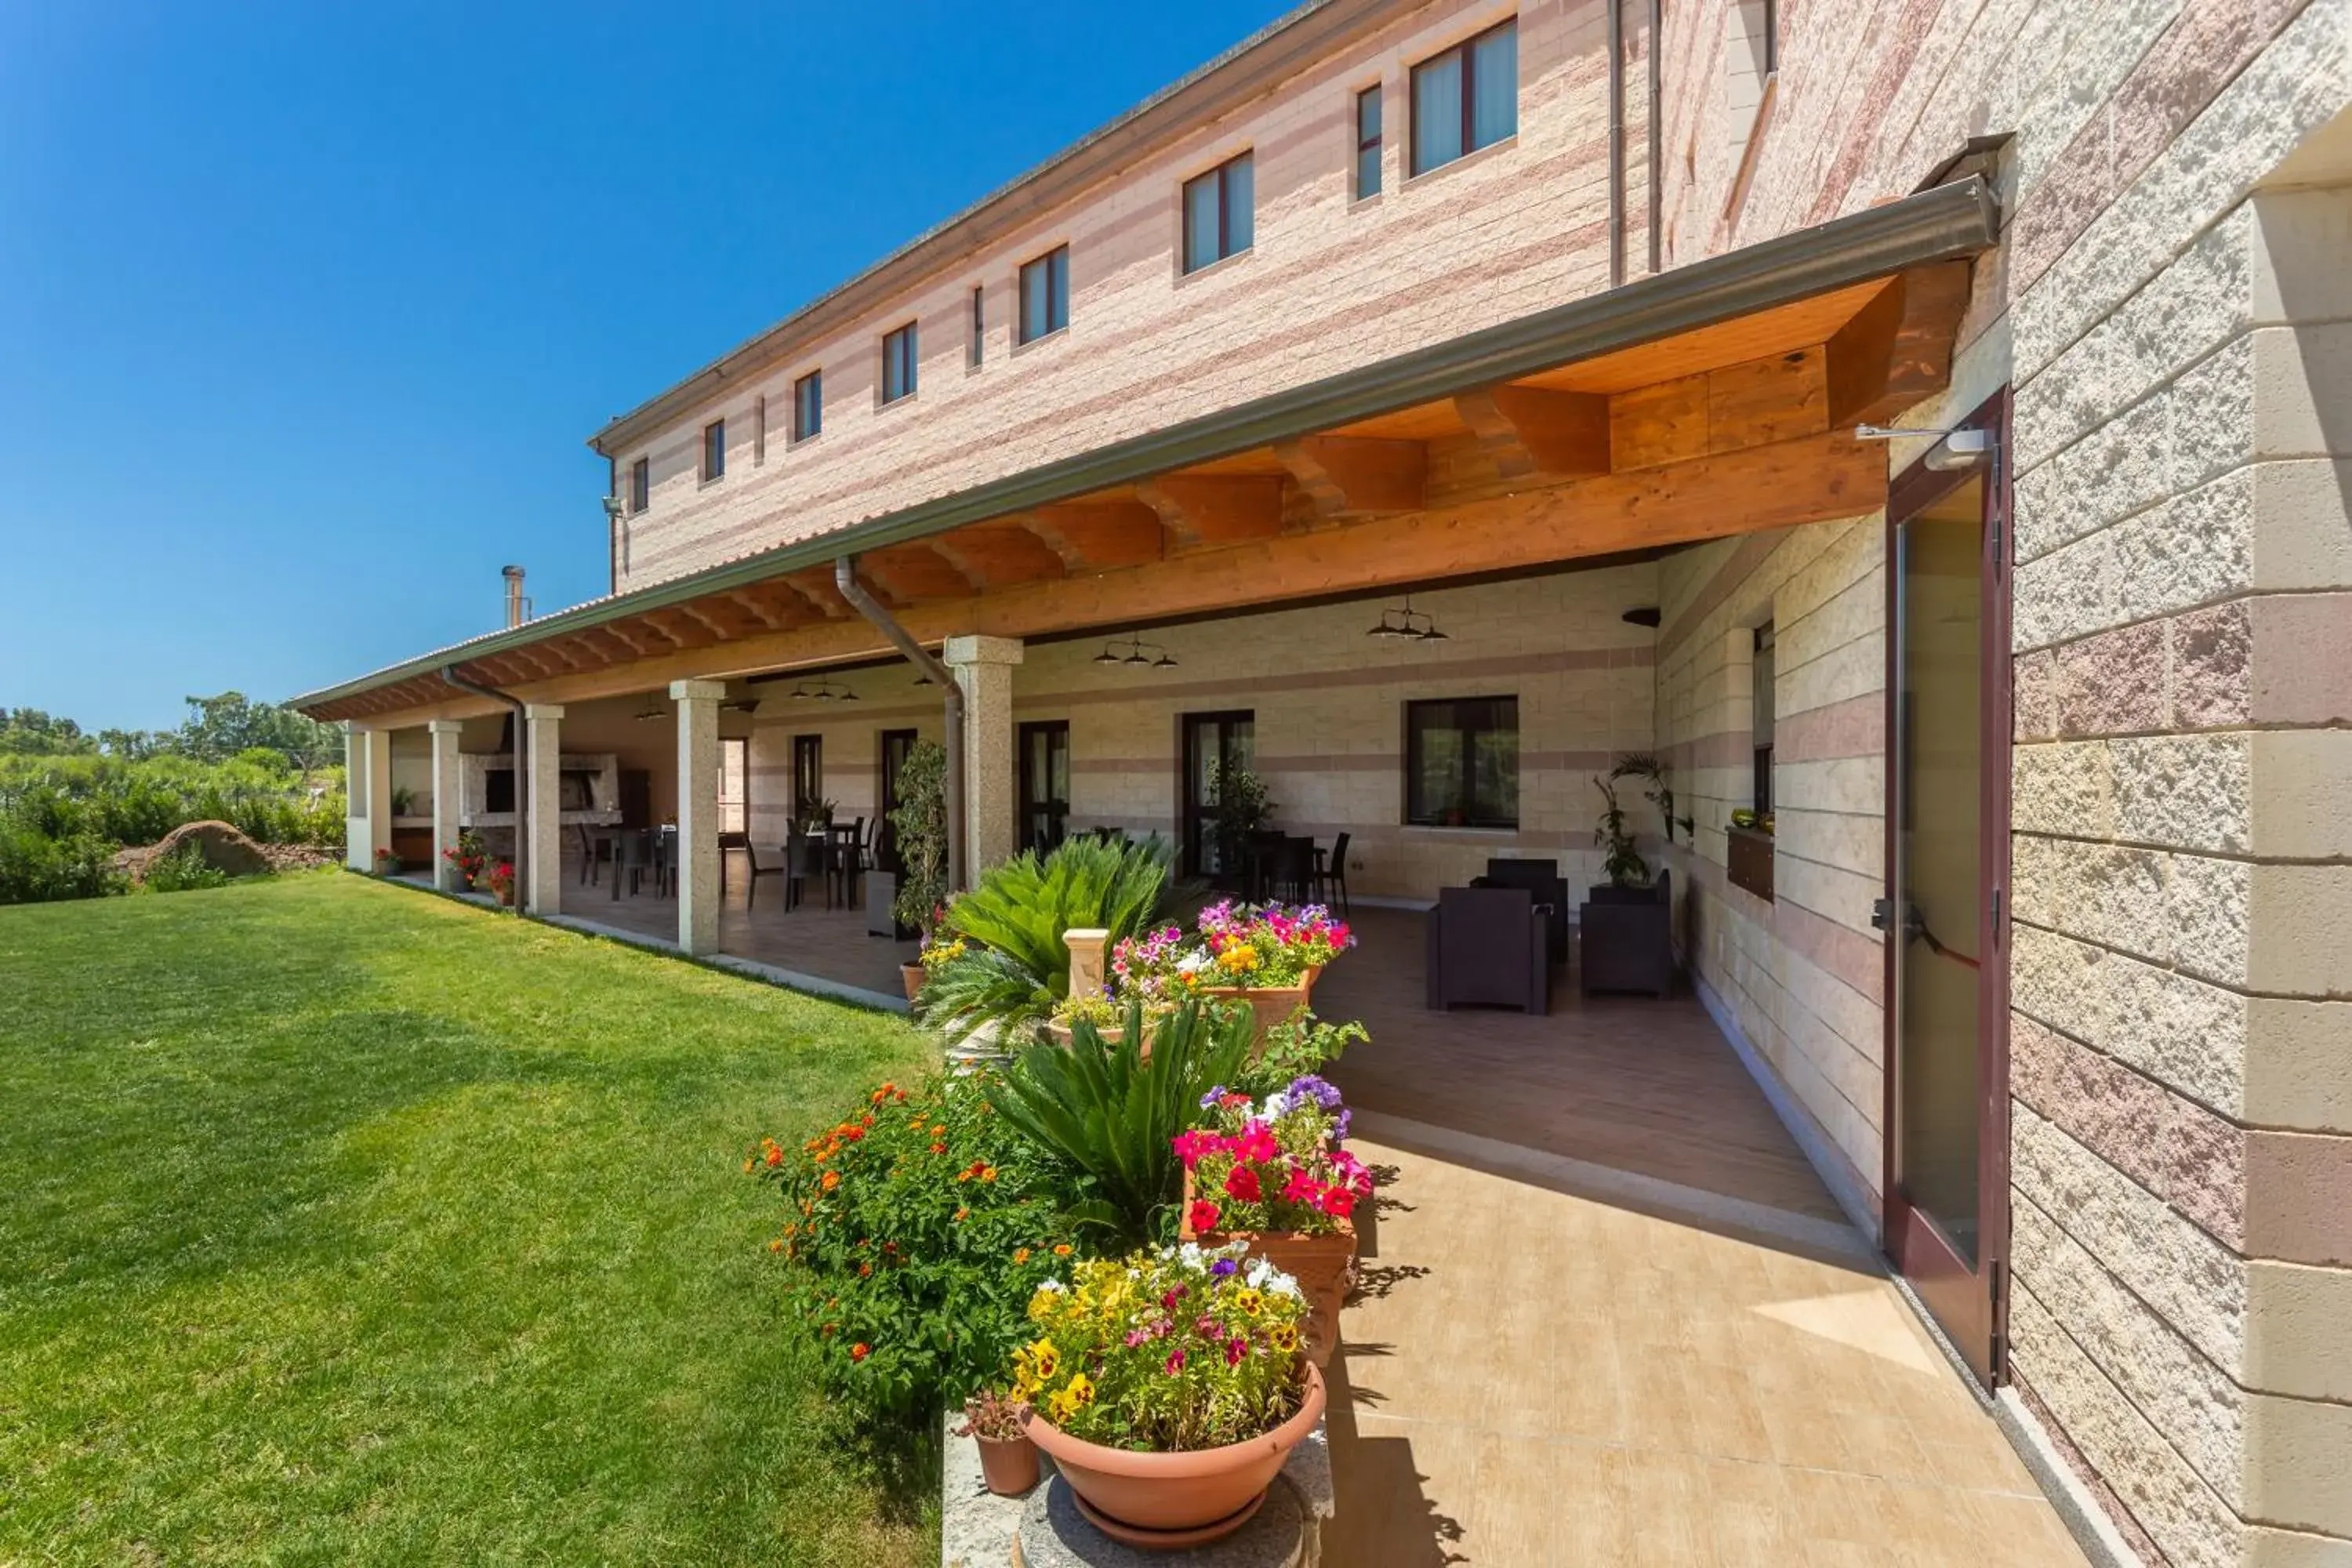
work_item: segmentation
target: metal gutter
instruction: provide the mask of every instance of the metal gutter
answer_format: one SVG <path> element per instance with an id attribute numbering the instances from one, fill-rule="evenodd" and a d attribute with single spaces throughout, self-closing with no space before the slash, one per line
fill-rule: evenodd
<path id="1" fill-rule="evenodd" d="M 835 584 L 845 600 L 882 633 L 903 656 L 945 692 L 944 731 L 948 763 L 944 790 L 948 833 L 947 883 L 951 891 L 964 890 L 967 858 L 963 804 L 965 697 L 952 673 L 895 619 L 866 589 L 856 574 L 856 556 L 844 554 L 835 561 Z"/>
<path id="2" fill-rule="evenodd" d="M 292 699 L 290 705 L 305 709 L 430 672 L 454 660 L 480 658 L 856 554 L 1092 492 L 1705 327 L 1927 264 L 1974 257 L 1998 242 L 1998 215 L 1987 183 L 1974 176 L 1576 300 L 1537 313 L 785 545 L 778 546 L 616 597 L 596 601 Z"/>

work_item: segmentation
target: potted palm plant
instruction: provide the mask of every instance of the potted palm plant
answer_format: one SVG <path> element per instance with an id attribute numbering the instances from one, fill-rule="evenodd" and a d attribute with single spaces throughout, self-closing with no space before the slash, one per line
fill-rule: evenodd
<path id="1" fill-rule="evenodd" d="M 943 745 L 924 740 L 911 747 L 896 781 L 898 805 L 889 817 L 898 862 L 895 872 L 876 872 L 869 880 L 876 898 L 887 898 L 891 920 L 900 931 L 919 931 L 929 948 L 949 893 L 947 883 L 948 825 L 945 795 L 948 758 Z M 909 1004 L 916 1001 L 927 979 L 927 966 L 920 963 L 902 963 L 902 980 Z"/>

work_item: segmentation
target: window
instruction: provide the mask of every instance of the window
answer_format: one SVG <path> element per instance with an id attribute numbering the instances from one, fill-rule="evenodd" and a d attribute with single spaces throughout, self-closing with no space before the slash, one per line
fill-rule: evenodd
<path id="1" fill-rule="evenodd" d="M 879 772 L 877 796 L 881 821 L 876 836 L 877 866 L 896 875 L 903 869 L 897 853 L 893 816 L 901 802 L 898 790 L 898 777 L 917 742 L 918 731 L 911 729 L 882 731 L 878 738 Z"/>
<path id="2" fill-rule="evenodd" d="M 629 511 L 633 514 L 644 512 L 648 508 L 650 489 L 649 458 L 641 457 L 632 464 L 629 492 Z"/>
<path id="3" fill-rule="evenodd" d="M 1776 72 L 1778 68 L 1778 24 L 1776 0 L 1760 0 L 1762 41 L 1762 68 L 1767 75 Z"/>
<path id="4" fill-rule="evenodd" d="M 975 286 L 971 292 L 971 316 L 968 365 L 976 368 L 982 365 L 983 359 L 985 323 L 983 286 Z"/>
<path id="5" fill-rule="evenodd" d="M 1021 266 L 1019 279 L 1018 342 L 1024 344 L 1064 329 L 1067 325 L 1068 248 L 1066 244 Z"/>
<path id="6" fill-rule="evenodd" d="M 1517 80 L 1516 20 L 1507 21 L 1413 67 L 1411 74 L 1412 131 L 1412 173 L 1419 174 L 1516 134 Z"/>
<path id="7" fill-rule="evenodd" d="M 724 419 L 711 422 L 703 429 L 700 479 L 707 483 L 723 477 L 726 450 Z"/>
<path id="8" fill-rule="evenodd" d="M 914 395 L 917 389 L 918 350 L 916 323 L 909 322 L 883 338 L 880 402 L 886 405 Z"/>
<path id="9" fill-rule="evenodd" d="M 738 738 L 727 738 L 720 741 L 720 773 L 719 801 L 720 831 L 728 833 L 748 832 L 749 740 Z"/>
<path id="10" fill-rule="evenodd" d="M 1353 195 L 1359 200 L 1380 194 L 1381 187 L 1381 89 L 1376 86 L 1360 90 L 1357 95 L 1355 110 L 1356 153 Z"/>
<path id="11" fill-rule="evenodd" d="M 1519 741 L 1516 696 L 1416 701 L 1406 705 L 1406 769 L 1407 822 L 1423 826 L 1517 828 L 1518 822 Z"/>
<path id="12" fill-rule="evenodd" d="M 1189 273 L 1250 248 L 1254 241 L 1254 155 L 1245 153 L 1185 184 L 1182 189 L 1183 227 L 1182 271 Z"/>
<path id="13" fill-rule="evenodd" d="M 814 370 L 795 381 L 793 388 L 793 439 L 796 442 L 811 439 L 821 432 L 823 407 L 821 371 Z"/>
<path id="14" fill-rule="evenodd" d="M 810 821 L 823 797 L 822 736 L 814 733 L 795 735 L 793 740 L 793 817 L 796 824 Z"/>
<path id="15" fill-rule="evenodd" d="M 1759 818 L 1772 811 L 1772 765 L 1775 718 L 1775 637 L 1773 626 L 1769 622 L 1755 631 L 1752 684 L 1753 806 Z"/>
<path id="16" fill-rule="evenodd" d="M 767 398 L 762 395 L 755 398 L 753 456 L 755 466 L 764 464 L 768 420 L 767 416 Z"/>

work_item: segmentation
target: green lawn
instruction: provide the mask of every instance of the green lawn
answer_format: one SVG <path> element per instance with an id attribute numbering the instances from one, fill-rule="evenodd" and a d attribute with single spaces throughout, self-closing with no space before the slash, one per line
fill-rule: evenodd
<path id="1" fill-rule="evenodd" d="M 781 1324 L 766 1243 L 778 1223 L 773 1195 L 740 1173 L 743 1148 L 761 1133 L 803 1136 L 877 1078 L 918 1071 L 927 1050 L 905 1024 L 337 872 L 209 890 L 0 910 L 0 1562 L 895 1563 L 933 1557 L 937 1514 L 927 1445 L 862 1447 L 814 1394 Z"/>

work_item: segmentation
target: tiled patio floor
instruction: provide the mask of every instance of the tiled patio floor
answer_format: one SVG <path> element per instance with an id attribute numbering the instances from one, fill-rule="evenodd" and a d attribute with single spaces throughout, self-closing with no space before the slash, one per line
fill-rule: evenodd
<path id="1" fill-rule="evenodd" d="M 1433 1568 L 1436 1565 L 1864 1564 L 1994 1568 L 2080 1564 L 2083 1558 L 2006 1442 L 1867 1257 L 1810 1256 L 1359 1140 L 1366 1162 L 1393 1168 L 1366 1235 L 1365 1289 L 1344 1313 L 1328 1420 L 1339 1501 L 1323 1561 L 1356 1568 Z"/>
<path id="2" fill-rule="evenodd" d="M 1571 970 L 1558 971 L 1548 1017 L 1483 1007 L 1433 1015 L 1423 1006 L 1423 918 L 1415 911 L 1365 908 L 1355 912 L 1361 947 L 1331 966 L 1314 992 L 1318 1010 L 1328 1017 L 1364 1019 L 1371 1040 L 1345 1056 L 1330 1075 L 1358 1106 L 1771 1207 L 1837 1221 L 1842 1213 L 1703 1007 L 1685 991 L 1668 1001 L 1635 996 L 1577 997 Z"/>

